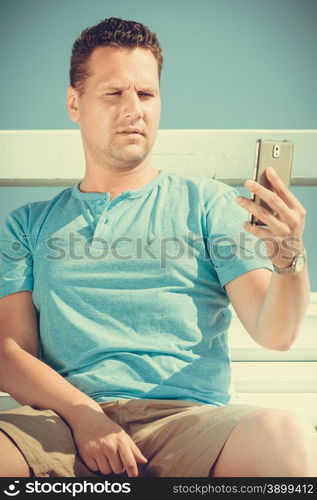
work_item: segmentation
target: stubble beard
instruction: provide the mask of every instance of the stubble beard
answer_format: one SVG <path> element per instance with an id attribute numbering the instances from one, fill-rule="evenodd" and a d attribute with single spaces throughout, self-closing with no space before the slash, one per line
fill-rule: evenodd
<path id="1" fill-rule="evenodd" d="M 109 166 L 113 168 L 130 169 L 140 164 L 145 160 L 149 153 L 144 145 L 134 144 L 136 143 L 129 143 L 120 148 L 116 145 L 112 144 L 109 146 L 102 148 L 94 144 L 91 150 L 94 161 L 100 166 L 104 168 L 109 168 Z"/>

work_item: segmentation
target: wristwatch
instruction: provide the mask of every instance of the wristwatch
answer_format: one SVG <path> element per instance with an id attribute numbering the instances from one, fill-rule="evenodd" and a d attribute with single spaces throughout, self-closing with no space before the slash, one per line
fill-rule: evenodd
<path id="1" fill-rule="evenodd" d="M 307 261 L 307 254 L 305 248 L 299 254 L 294 257 L 289 266 L 288 266 L 284 268 L 279 268 L 277 267 L 273 264 L 274 271 L 278 274 L 282 275 L 291 274 L 296 274 L 302 270 L 306 261 Z"/>

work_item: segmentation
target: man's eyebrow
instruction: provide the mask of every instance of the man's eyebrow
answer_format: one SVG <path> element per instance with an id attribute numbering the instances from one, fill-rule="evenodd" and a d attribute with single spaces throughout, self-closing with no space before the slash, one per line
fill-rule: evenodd
<path id="1" fill-rule="evenodd" d="M 108 88 L 112 89 L 121 90 L 119 89 L 123 87 L 119 84 L 115 83 L 111 83 L 104 82 L 100 84 L 100 87 L 104 88 Z"/>
<path id="2" fill-rule="evenodd" d="M 104 82 L 99 85 L 100 90 L 101 89 L 105 88 L 107 89 L 114 90 L 118 91 L 123 89 L 124 87 L 124 86 L 117 83 L 105 82 Z M 155 93 L 156 89 L 152 87 L 146 86 L 141 85 L 139 88 L 142 91 Z"/>

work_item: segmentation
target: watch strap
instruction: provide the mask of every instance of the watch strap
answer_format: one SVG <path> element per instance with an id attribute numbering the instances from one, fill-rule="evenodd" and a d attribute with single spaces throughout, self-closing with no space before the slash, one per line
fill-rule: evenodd
<path id="1" fill-rule="evenodd" d="M 296 273 L 300 271 L 296 269 L 296 265 L 297 261 L 301 258 L 303 258 L 306 263 L 307 257 L 305 247 L 301 252 L 294 257 L 290 265 L 284 268 L 280 268 L 276 267 L 273 263 L 273 268 L 276 273 L 282 275 L 296 274 Z"/>

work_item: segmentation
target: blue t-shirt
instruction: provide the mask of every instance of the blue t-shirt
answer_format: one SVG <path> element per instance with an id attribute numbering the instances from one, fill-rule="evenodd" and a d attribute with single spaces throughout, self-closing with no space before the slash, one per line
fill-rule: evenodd
<path id="1" fill-rule="evenodd" d="M 247 212 L 234 201 L 238 193 L 234 188 L 214 179 L 180 176 L 161 171 L 156 178 L 140 189 L 125 191 L 110 201 L 109 193 L 82 193 L 76 184 L 62 191 L 51 200 L 28 203 L 10 212 L 0 232 L 1 269 L 0 274 L 0 297 L 23 290 L 31 291 L 39 319 L 41 359 L 79 389 L 98 402 L 127 398 L 178 399 L 218 405 L 227 404 L 230 398 L 231 368 L 228 347 L 228 329 L 231 318 L 228 298 L 223 285 L 248 271 L 262 267 L 273 269 L 258 240 L 245 231 L 241 225 L 247 218 Z"/>

